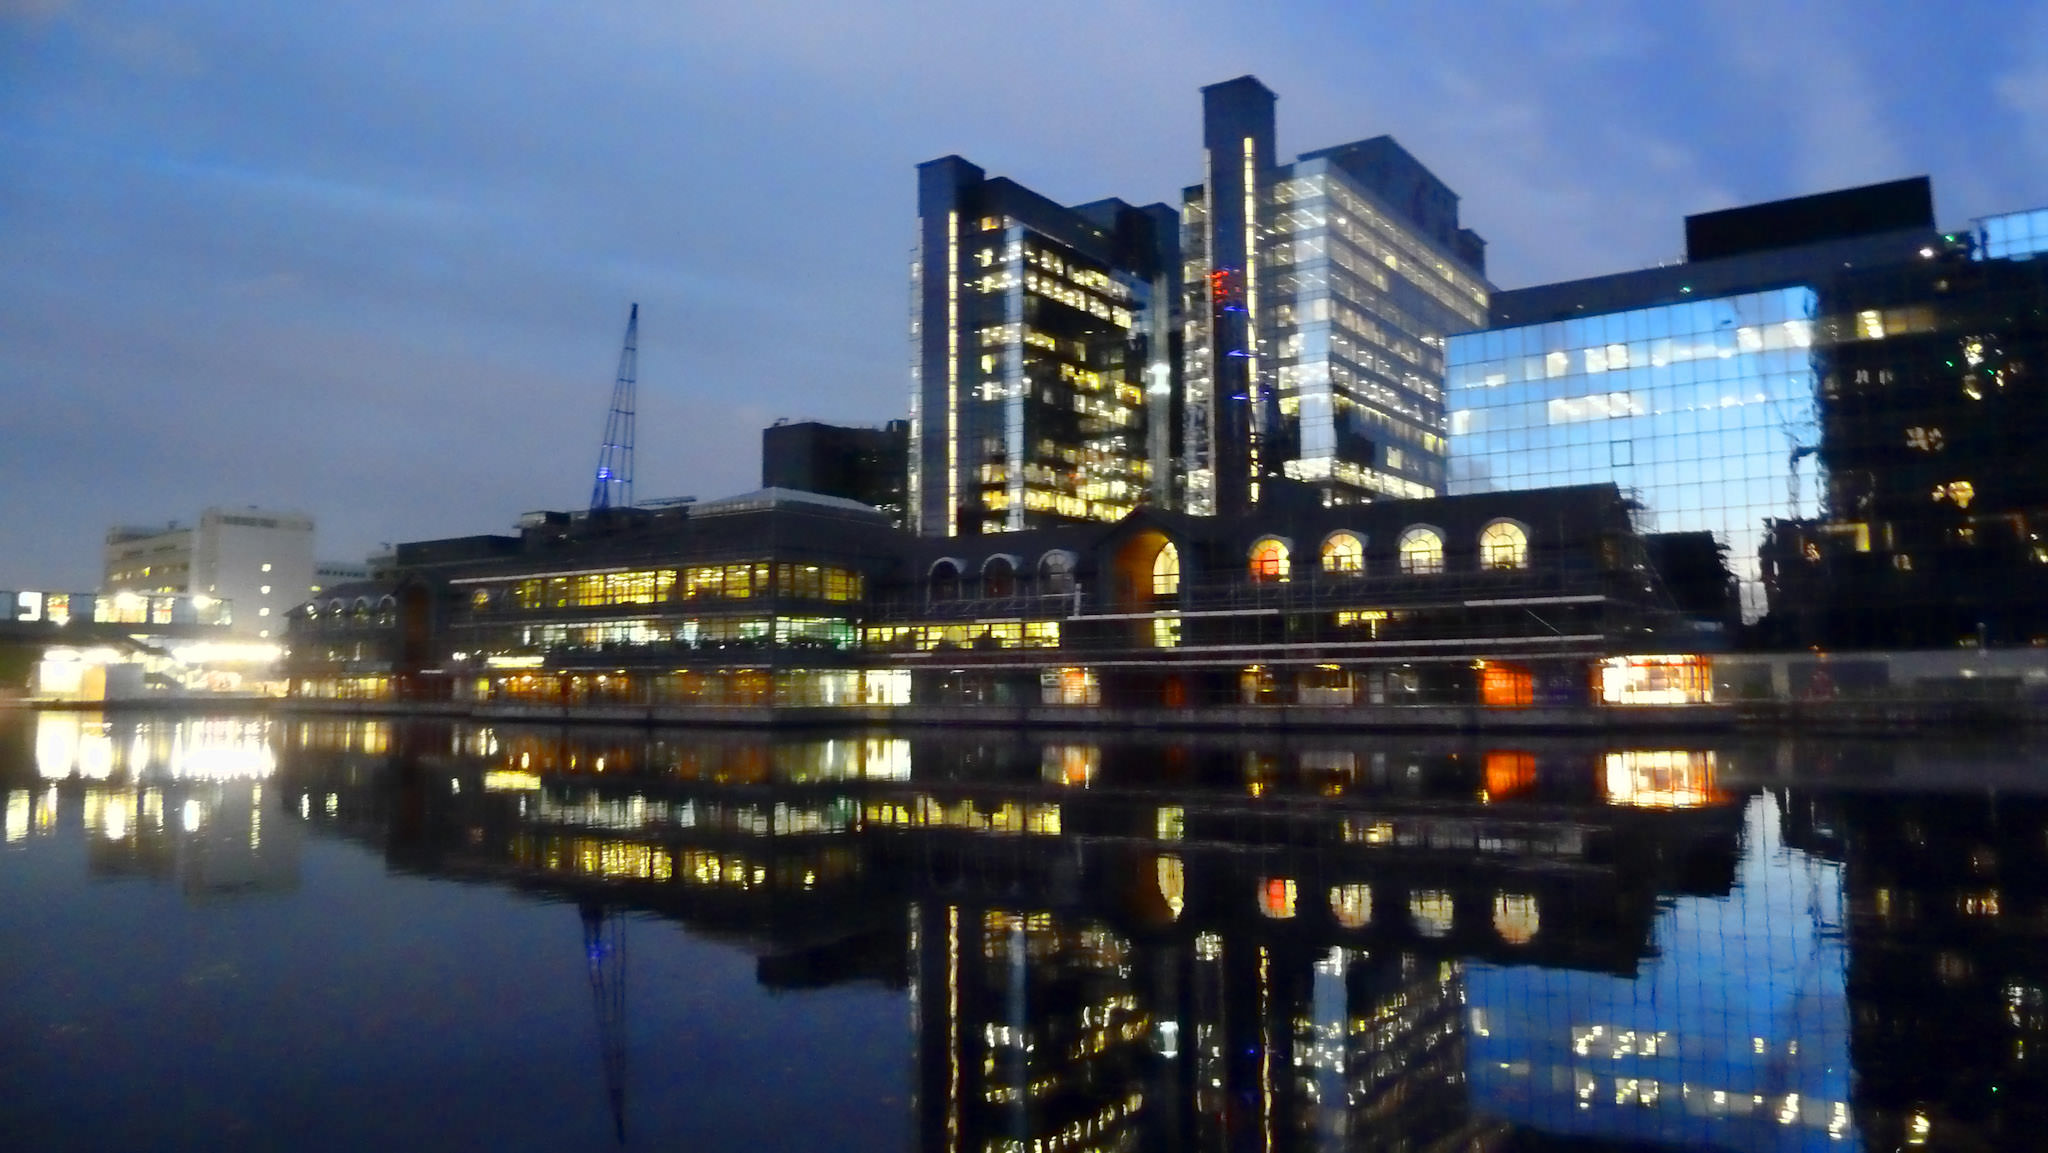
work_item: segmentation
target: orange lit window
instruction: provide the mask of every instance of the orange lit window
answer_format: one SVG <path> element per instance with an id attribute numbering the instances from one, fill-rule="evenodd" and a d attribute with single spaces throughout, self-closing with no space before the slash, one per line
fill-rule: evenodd
<path id="1" fill-rule="evenodd" d="M 1275 538 L 1265 538 L 1256 543 L 1252 549 L 1249 560 L 1250 573 L 1253 581 L 1264 582 L 1286 581 L 1289 577 L 1290 563 L 1288 549 L 1285 543 Z"/>
<path id="2" fill-rule="evenodd" d="M 1483 705 L 1490 708 L 1527 708 L 1532 702 L 1533 678 L 1527 669 L 1516 665 L 1487 662 L 1481 670 L 1480 690 Z"/>
<path id="3" fill-rule="evenodd" d="M 1498 800 L 1525 792 L 1534 785 L 1536 777 L 1536 764 L 1534 754 L 1526 751 L 1502 750 L 1486 751 L 1483 758 L 1485 791 L 1487 800 Z"/>
<path id="4" fill-rule="evenodd" d="M 1297 887 L 1295 880 L 1283 878 L 1270 878 L 1263 881 L 1260 886 L 1261 910 L 1267 917 L 1277 919 L 1290 919 L 1296 915 Z"/>

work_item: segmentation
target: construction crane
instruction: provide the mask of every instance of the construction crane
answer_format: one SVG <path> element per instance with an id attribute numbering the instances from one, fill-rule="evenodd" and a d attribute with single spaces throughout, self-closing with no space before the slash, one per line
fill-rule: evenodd
<path id="1" fill-rule="evenodd" d="M 626 974 L 626 947 L 624 918 L 619 912 L 597 901 L 581 901 L 579 911 L 583 925 L 585 953 L 596 1016 L 600 1053 L 615 1136 L 620 1146 L 626 1143 L 625 1118 L 627 1023 L 625 992 Z"/>
<path id="2" fill-rule="evenodd" d="M 611 508 L 627 508 L 633 505 L 633 463 L 637 382 L 637 301 L 631 308 L 589 504 L 592 513 Z"/>

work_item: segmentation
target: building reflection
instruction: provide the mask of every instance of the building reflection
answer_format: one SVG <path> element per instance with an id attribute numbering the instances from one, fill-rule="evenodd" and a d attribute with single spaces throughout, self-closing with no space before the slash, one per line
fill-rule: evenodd
<path id="1" fill-rule="evenodd" d="M 751 949 L 764 984 L 791 988 L 864 980 L 906 988 L 916 1055 L 913 1106 L 920 1149 L 1047 1152 L 1073 1149 L 1521 1149 L 1584 1138 L 1641 1147 L 1858 1148 L 1867 1112 L 1852 1092 L 1841 864 L 1799 849 L 1784 796 L 1728 782 L 1765 778 L 1780 767 L 1770 746 L 1630 750 L 1534 736 L 1507 748 L 1460 738 L 1245 740 L 1219 735 L 1170 744 L 967 735 L 817 737 L 306 722 L 286 726 L 278 806 L 311 826 L 377 846 L 395 868 L 512 885 L 610 916 L 658 914 Z"/>
<path id="2" fill-rule="evenodd" d="M 298 888 L 303 825 L 266 812 L 266 787 L 278 767 L 270 721 L 247 718 L 182 720 L 142 717 L 111 718 L 98 712 L 39 712 L 26 719 L 31 755 L 18 762 L 32 767 L 36 778 L 6 781 L 4 836 L 9 843 L 75 826 L 86 832 L 87 858 L 92 875 L 176 881 L 189 900 L 210 900 Z"/>
<path id="3" fill-rule="evenodd" d="M 2048 804 L 2036 785 L 2030 794 L 1934 795 L 1887 788 L 1792 792 L 1788 798 L 1785 838 L 1808 853 L 1840 864 L 1844 892 L 1850 1053 L 1856 1069 L 1855 1118 L 1873 1148 L 1997 1150 L 2037 1147 L 2048 1128 L 2048 1072 L 2040 1067 L 2048 1046 L 2048 982 L 2040 960 L 2048 928 Z M 1882 779 L 1942 769 L 1914 763 L 1911 752 L 1872 747 L 1856 753 Z"/>

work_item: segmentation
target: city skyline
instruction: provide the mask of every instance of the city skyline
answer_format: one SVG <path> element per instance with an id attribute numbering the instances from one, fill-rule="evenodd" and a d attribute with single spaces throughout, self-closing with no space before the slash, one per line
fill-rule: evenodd
<path id="1" fill-rule="evenodd" d="M 571 29 L 460 5 L 400 13 L 299 13 L 255 27 L 204 7 L 167 19 L 41 0 L 0 4 L 0 183 L 0 387 L 10 399 L 0 462 L 0 587 L 88 587 L 105 528 L 223 502 L 304 508 L 319 522 L 321 556 L 358 557 L 384 541 L 502 530 L 524 509 L 579 507 L 596 456 L 623 310 L 644 302 L 640 493 L 713 497 L 754 487 L 758 430 L 778 417 L 875 424 L 904 416 L 908 384 L 907 277 L 917 162 L 957 151 L 1070 204 L 1112 195 L 1169 202 L 1199 172 L 1199 87 L 1252 72 L 1282 93 L 1280 153 L 1386 132 L 1429 160 L 1488 242 L 1491 279 L 1507 288 L 1641 267 L 1677 256 L 1684 214 L 1925 172 L 1934 176 L 1942 225 L 2048 201 L 2036 177 L 2048 160 L 2048 5 L 1978 4 L 1954 12 L 1831 19 L 1824 4 L 1789 14 L 1749 4 L 1697 16 L 1587 3 L 1492 20 L 1303 8 L 1293 23 L 1243 28 L 1201 5 L 1147 6 L 970 29 L 930 24 L 938 10 L 900 4 L 826 15 L 793 6 L 621 10 Z M 1059 67 L 985 68 L 998 51 Z M 1924 83 L 1888 90 L 1883 81 L 1910 68 Z"/>

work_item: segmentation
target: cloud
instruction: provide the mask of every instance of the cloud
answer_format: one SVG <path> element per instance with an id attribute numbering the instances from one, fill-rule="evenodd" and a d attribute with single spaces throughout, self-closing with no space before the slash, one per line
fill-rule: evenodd
<path id="1" fill-rule="evenodd" d="M 1771 0 L 1734 0 L 1715 7 L 1711 22 L 1727 52 L 1727 61 L 1748 91 L 1742 94 L 1765 140 L 1781 138 L 1789 147 L 1787 195 L 1897 178 L 1911 171 L 1902 146 L 1888 125 L 1885 97 L 1895 89 L 1875 82 L 1860 50 L 1867 42 L 1845 30 L 1855 29 L 1869 14 L 1868 8 L 1833 0 L 1787 5 Z"/>
<path id="2" fill-rule="evenodd" d="M 2037 169 L 2048 169 L 2048 2 L 2038 6 L 2024 26 L 2029 34 L 2016 39 L 2013 44 L 2022 57 L 2010 68 L 2001 72 L 1993 82 L 1993 89 L 2004 109 L 2017 119 L 2020 139 Z M 2048 200 L 2048 193 L 2032 190 L 2044 200 Z"/>
<path id="3" fill-rule="evenodd" d="M 856 5 L 640 0 L 574 8 L 495 0 L 285 6 L 256 21 L 227 0 L 130 7 L 1 0 L 0 147 L 0 396 L 0 492 L 37 515 L 0 517 L 0 585 L 91 582 L 100 531 L 114 521 L 191 516 L 208 502 L 300 504 L 320 518 L 322 553 L 349 557 L 388 539 L 499 530 L 522 509 L 575 504 L 587 491 L 627 303 L 643 304 L 639 489 L 715 496 L 756 483 L 759 426 L 776 416 L 876 423 L 902 415 L 907 387 L 906 272 L 917 162 L 954 151 L 1059 199 L 1173 200 L 1199 173 L 1199 86 L 1251 71 L 1279 92 L 1282 145 L 1290 153 L 1390 132 L 1459 192 L 1467 222 L 1488 237 L 1494 279 L 1509 286 L 1615 271 L 1675 255 L 1683 212 L 1894 175 L 1998 99 L 2041 150 L 2043 34 L 1992 81 L 1959 73 L 1890 99 L 1872 45 L 1925 38 L 1897 13 L 1745 3 L 1710 14 L 1625 0 L 1547 0 L 1490 11 L 1308 0 L 1253 17 L 1226 0 L 1056 1 L 988 20 L 941 0 L 873 0 Z M 1981 143 L 1960 152 L 1997 189 L 2037 187 L 2041 169 Z"/>

